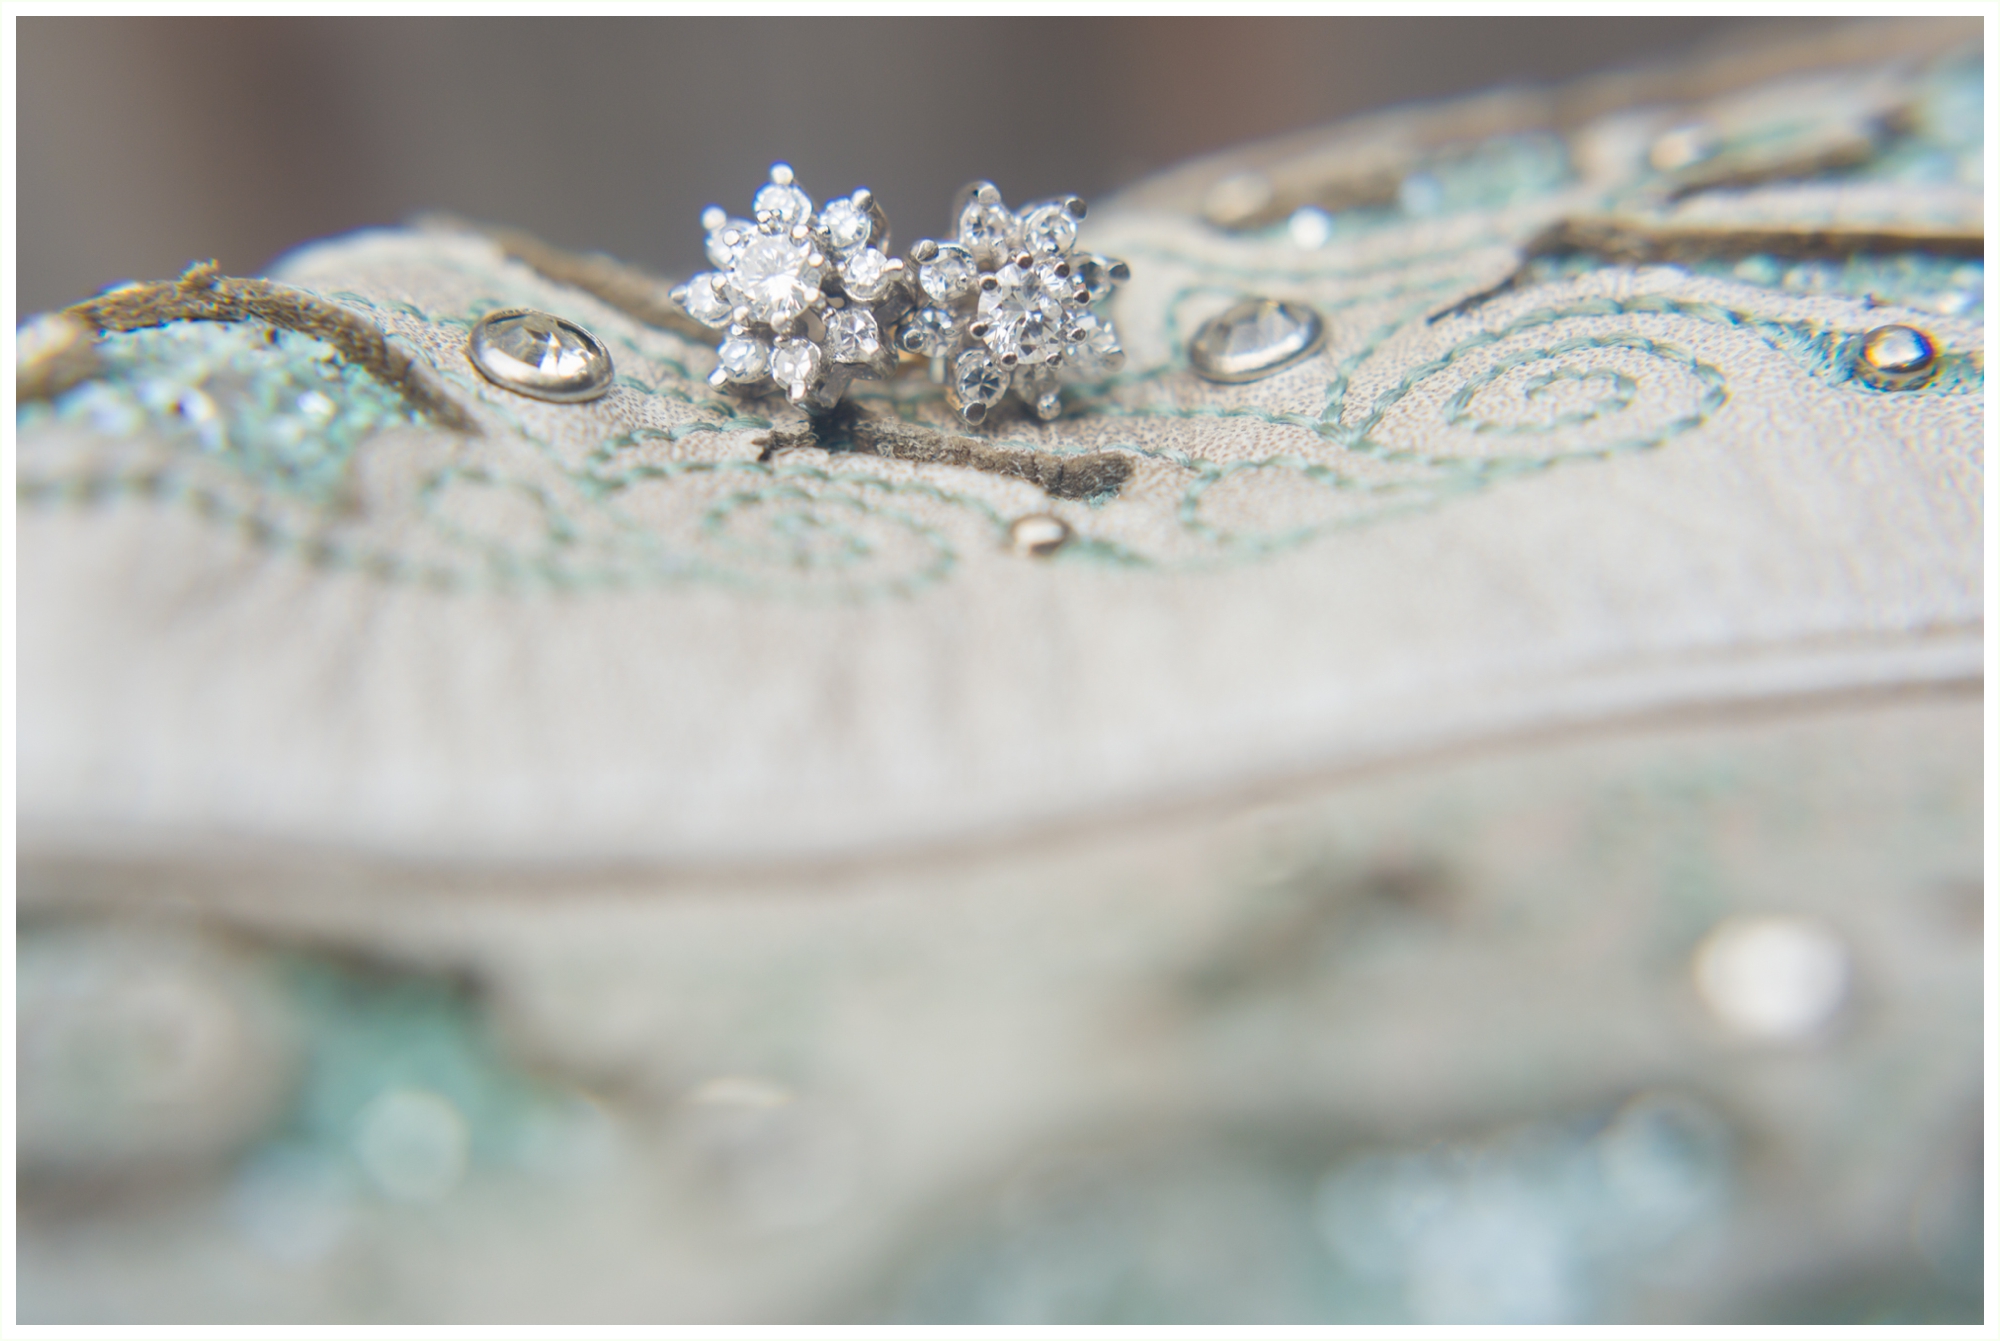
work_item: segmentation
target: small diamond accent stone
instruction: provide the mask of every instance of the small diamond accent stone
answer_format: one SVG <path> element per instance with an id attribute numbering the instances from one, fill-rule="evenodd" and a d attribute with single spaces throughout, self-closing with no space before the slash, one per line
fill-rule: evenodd
<path id="1" fill-rule="evenodd" d="M 939 246 L 935 257 L 919 267 L 919 282 L 925 293 L 934 303 L 947 304 L 969 292 L 978 279 L 978 267 L 971 253 L 964 247 L 947 243 Z"/>
<path id="2" fill-rule="evenodd" d="M 753 200 L 753 210 L 760 215 L 769 212 L 774 213 L 781 224 L 787 227 L 808 221 L 812 213 L 812 202 L 803 191 L 793 184 L 773 182 L 759 189 Z"/>
<path id="3" fill-rule="evenodd" d="M 843 198 L 829 202 L 822 214 L 821 222 L 832 248 L 837 252 L 843 254 L 868 242 L 873 230 L 873 224 L 867 213 L 850 199 Z"/>
<path id="4" fill-rule="evenodd" d="M 791 339 L 777 343 L 770 356 L 769 363 L 771 375 L 789 391 L 803 392 L 814 381 L 821 369 L 820 349 L 808 340 Z"/>
<path id="5" fill-rule="evenodd" d="M 706 253 L 710 262 L 720 270 L 726 270 L 733 265 L 743 246 L 757 231 L 755 224 L 741 219 L 728 219 L 722 226 L 709 232 L 706 241 Z M 726 239 L 735 238 L 733 243 Z"/>
<path id="6" fill-rule="evenodd" d="M 729 297 L 717 288 L 717 283 L 723 277 L 715 272 L 705 272 L 695 276 L 687 283 L 682 303 L 687 312 L 698 321 L 711 327 L 720 328 L 728 323 L 732 307 Z"/>
<path id="7" fill-rule="evenodd" d="M 938 307 L 925 307 L 912 314 L 906 321 L 900 334 L 900 345 L 909 352 L 928 357 L 934 357 L 946 354 L 955 337 L 954 320 L 950 313 Z"/>
<path id="8" fill-rule="evenodd" d="M 771 352 L 767 345 L 754 337 L 741 333 L 733 334 L 722 343 L 718 350 L 719 364 L 730 381 L 742 383 L 755 381 L 764 376 L 768 370 Z"/>
<path id="9" fill-rule="evenodd" d="M 983 202 L 975 198 L 967 203 L 961 213 L 958 230 L 958 241 L 977 258 L 990 258 L 996 256 L 1005 248 L 1014 227 L 1014 221 L 1004 206 Z"/>
<path id="10" fill-rule="evenodd" d="M 510 309 L 489 314 L 474 327 L 468 338 L 468 356 L 481 374 L 497 385 L 520 394 L 556 402 L 585 401 L 603 395 L 610 387 L 614 367 L 607 349 L 583 327 L 542 311 Z"/>
<path id="11" fill-rule="evenodd" d="M 1246 382 L 1269 376 L 1304 359 L 1320 347 L 1324 329 L 1318 314 L 1305 305 L 1266 298 L 1249 298 L 1204 323 L 1189 340 L 1188 356 L 1191 369 L 1207 380 L 1224 383 Z"/>
<path id="12" fill-rule="evenodd" d="M 1107 318 L 1087 312 L 1077 318 L 1072 334 L 1081 331 L 1083 338 L 1070 343 L 1065 349 L 1065 360 L 1071 372 L 1080 377 L 1098 377 L 1117 371 L 1124 364 L 1124 353 L 1114 324 Z"/>
<path id="13" fill-rule="evenodd" d="M 985 350 L 973 349 L 961 354 L 955 363 L 953 388 L 959 399 L 969 404 L 990 404 L 998 400 L 1007 390 L 1008 376 Z"/>
<path id="14" fill-rule="evenodd" d="M 881 351 L 880 333 L 875 317 L 865 309 L 849 308 L 830 315 L 827 321 L 827 347 L 834 361 L 844 363 L 868 363 Z"/>
<path id="15" fill-rule="evenodd" d="M 1110 266 L 1101 258 L 1094 255 L 1086 255 L 1072 259 L 1072 269 L 1078 280 L 1085 288 L 1088 302 L 1093 303 L 1105 300 L 1113 291 L 1113 283 Z"/>
<path id="16" fill-rule="evenodd" d="M 1066 255 L 1074 245 L 1077 237 L 1076 222 L 1061 204 L 1047 204 L 1034 209 L 1026 218 L 1022 226 L 1022 242 L 1029 250 L 1040 256 L 1050 258 Z"/>
<path id="17" fill-rule="evenodd" d="M 847 261 L 841 272 L 843 285 L 850 295 L 863 301 L 873 301 L 887 292 L 892 274 L 887 257 L 875 248 L 865 247 Z"/>

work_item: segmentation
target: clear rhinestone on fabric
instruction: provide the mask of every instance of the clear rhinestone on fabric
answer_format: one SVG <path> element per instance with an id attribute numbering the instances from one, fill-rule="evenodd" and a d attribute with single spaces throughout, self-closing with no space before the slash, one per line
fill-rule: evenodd
<path id="1" fill-rule="evenodd" d="M 852 199 L 842 198 L 830 202 L 823 211 L 821 221 L 830 245 L 835 252 L 844 254 L 869 242 L 873 229 L 873 224 L 866 211 L 855 204 Z"/>
<path id="2" fill-rule="evenodd" d="M 719 365 L 730 381 L 742 383 L 755 381 L 766 375 L 772 350 L 762 341 L 743 333 L 732 333 L 718 348 Z"/>
<path id="3" fill-rule="evenodd" d="M 880 333 L 875 317 L 863 308 L 848 308 L 829 316 L 826 325 L 828 351 L 835 362 L 848 363 L 868 363 L 881 351 Z"/>
<path id="4" fill-rule="evenodd" d="M 489 314 L 475 325 L 468 338 L 467 354 L 480 373 L 495 384 L 520 394 L 556 402 L 574 402 L 594 399 L 609 390 L 613 374 L 612 360 L 604 345 L 582 327 L 548 313 L 525 309 L 509 309 Z"/>
<path id="5" fill-rule="evenodd" d="M 919 266 L 919 282 L 926 295 L 935 303 L 948 304 L 970 291 L 978 277 L 978 267 L 971 253 L 963 247 L 953 244 L 941 244 L 933 258 Z"/>
<path id="6" fill-rule="evenodd" d="M 849 295 L 864 302 L 876 300 L 886 293 L 893 273 L 890 268 L 888 258 L 874 247 L 864 247 L 850 258 L 842 268 L 841 274 L 843 286 Z"/>
<path id="7" fill-rule="evenodd" d="M 1226 384 L 1258 380 L 1287 368 L 1318 350 L 1325 332 L 1319 315 L 1306 305 L 1266 298 L 1253 298 L 1242 301 L 1204 323 L 1189 340 L 1188 355 L 1191 368 L 1205 379 Z"/>
<path id="8" fill-rule="evenodd" d="M 1923 331 L 1905 325 L 1888 325 L 1866 332 L 1853 365 L 1856 376 L 1865 384 L 1880 390 L 1903 390 L 1918 386 L 1929 380 L 1936 370 L 1937 354 L 1935 345 Z"/>

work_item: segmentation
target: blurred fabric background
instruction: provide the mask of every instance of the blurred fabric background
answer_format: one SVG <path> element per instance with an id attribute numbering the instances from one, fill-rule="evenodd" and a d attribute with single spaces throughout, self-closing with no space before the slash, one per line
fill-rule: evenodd
<path id="1" fill-rule="evenodd" d="M 746 196 L 772 160 L 790 160 L 818 194 L 873 186 L 904 241 L 941 231 L 952 192 L 969 177 L 992 177 L 1012 200 L 1073 190 L 1092 199 L 1184 158 L 1391 104 L 1678 57 L 1697 47 L 1739 41 L 1749 28 L 1805 30 L 1820 21 L 1716 18 L 750 19 L 31 18 L 18 21 L 18 311 L 29 313 L 79 300 L 114 280 L 159 278 L 210 255 L 229 273 L 252 273 L 301 242 L 436 209 L 527 228 L 556 242 L 683 274 L 699 264 L 701 206 Z"/>

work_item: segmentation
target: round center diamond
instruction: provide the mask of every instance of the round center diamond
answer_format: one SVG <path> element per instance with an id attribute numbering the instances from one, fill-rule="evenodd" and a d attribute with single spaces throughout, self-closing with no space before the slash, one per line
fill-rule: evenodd
<path id="1" fill-rule="evenodd" d="M 809 246 L 781 234 L 761 233 L 746 244 L 730 274 L 730 283 L 750 307 L 753 320 L 779 328 L 799 317 L 819 291 L 818 273 L 810 264 Z"/>
<path id="2" fill-rule="evenodd" d="M 1064 297 L 1075 288 L 1049 266 L 1039 266 L 1024 270 L 1011 262 L 996 272 L 997 287 L 981 292 L 978 312 L 990 329 L 984 340 L 992 351 L 1003 358 L 1011 354 L 1024 364 L 1040 362 L 1060 351 L 1066 327 Z"/>

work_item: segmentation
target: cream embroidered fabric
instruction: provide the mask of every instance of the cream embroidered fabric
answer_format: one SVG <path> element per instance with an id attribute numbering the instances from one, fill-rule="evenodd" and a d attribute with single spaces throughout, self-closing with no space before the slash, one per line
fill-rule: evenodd
<path id="1" fill-rule="evenodd" d="M 1276 1245 L 1252 1267 L 1174 1273 L 1140 1228 L 1092 1231 L 1153 1264 L 1077 1268 L 1140 1282 L 1136 1316 L 1524 1321 L 1796 1314 L 1785 1291 L 1847 1257 L 1902 1268 L 1911 1214 L 1954 1283 L 1957 1151 L 1977 1107 L 1979 792 L 1983 370 L 1978 49 L 1896 28 L 1891 61 L 1808 69 L 1702 100 L 1611 107 L 1577 123 L 1517 101 L 1415 113 L 1183 170 L 1091 213 L 1084 244 L 1133 264 L 1114 309 L 1131 361 L 1052 424 L 1005 418 L 982 440 L 1048 458 L 1112 452 L 1132 467 L 1115 491 L 1070 499 L 1001 473 L 869 454 L 778 402 L 731 402 L 706 386 L 711 350 L 541 274 L 475 233 L 399 229 L 332 240 L 290 256 L 271 277 L 375 321 L 480 428 L 440 430 L 302 337 L 168 329 L 104 337 L 110 377 L 23 412 L 20 434 L 20 889 L 31 913 L 182 909 L 261 939 L 327 938 L 404 966 L 475 975 L 511 1061 L 593 1094 L 603 1167 L 645 1171 L 647 1193 L 600 1180 L 509 1201 L 476 1142 L 448 1222 L 481 1195 L 503 1229 L 414 1248 L 396 1198 L 339 1202 L 374 1228 L 336 1235 L 295 1281 L 231 1295 L 225 1266 L 151 1275 L 186 1252 L 125 1223 L 96 1258 L 23 1227 L 23 1316 L 354 1317 L 339 1263 L 365 1259 L 395 1282 L 382 1313 L 443 1318 L 1120 1317 L 1102 1283 L 1061 1287 L 1056 1232 L 993 1188 L 1078 1133 L 1117 1153 L 1098 1214 L 1197 1226 L 1238 1197 Z M 1547 1211 L 1565 1284 L 1510 1291 L 1475 1265 L 1430 1281 L 1421 1243 L 1372 1259 L 1339 1226 L 1374 1222 L 1342 1151 L 1454 1135 L 1509 1152 L 1499 1128 L 1671 1091 L 1721 1131 L 1684 1207 L 1630 1231 L 1699 1242 L 1681 1276 L 1651 1274 L 1647 1249 L 1595 1249 L 1599 1211 Z M 1855 956 L 1857 1033 L 1759 1073 L 1702 1010 L 1687 958 L 1721 918 L 1775 911 L 1831 923 Z M 520 305 L 580 322 L 613 350 L 616 388 L 586 406 L 531 402 L 483 381 L 463 353 L 472 321 Z M 1321 353 L 1265 381 L 1217 387 L 1187 370 L 1186 336 L 1246 293 L 1311 303 L 1329 327 Z M 1878 390 L 1854 375 L 1860 337 L 1890 323 L 1927 332 L 1939 370 L 1918 389 Z M 870 418 L 955 433 L 938 391 L 915 369 L 854 396 Z M 1293 1178 L 1280 1155 L 1188 1136 L 1198 1131 L 1293 1131 L 1311 1168 Z M 1074 539 L 1045 558 L 1009 546 L 1011 521 L 1056 514 Z M 1770 1172 L 1745 1153 L 1763 1133 L 1824 1175 Z M 935 1215 L 961 1227 L 936 1261 L 911 1246 Z"/>

